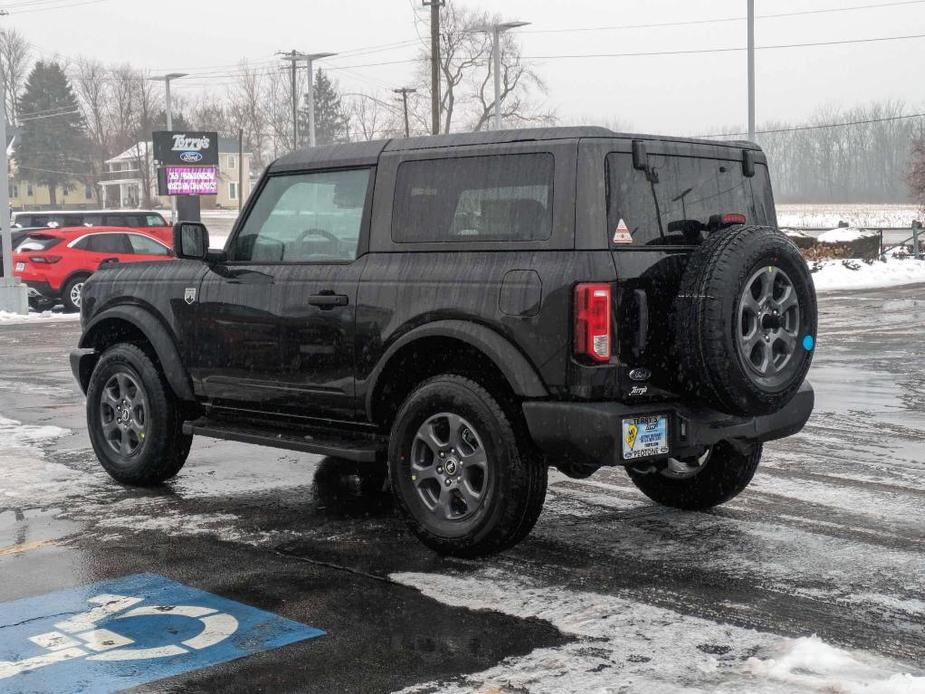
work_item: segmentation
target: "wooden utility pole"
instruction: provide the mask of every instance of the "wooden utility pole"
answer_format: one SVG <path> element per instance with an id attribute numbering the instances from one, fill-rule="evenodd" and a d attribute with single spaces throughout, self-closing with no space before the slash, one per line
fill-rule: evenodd
<path id="1" fill-rule="evenodd" d="M 403 87 L 404 88 L 393 89 L 394 93 L 400 94 L 403 102 L 404 126 L 406 138 L 410 136 L 409 116 L 408 109 L 408 94 L 417 92 L 417 90 L 413 88 Z"/>
<path id="2" fill-rule="evenodd" d="M 440 105 L 441 101 L 440 88 L 440 71 L 441 67 L 440 52 L 440 7 L 444 4 L 444 0 L 423 0 L 423 5 L 431 8 L 431 73 L 432 119 L 432 135 L 440 134 Z"/>
<path id="3" fill-rule="evenodd" d="M 289 52 L 280 52 L 278 53 L 284 61 L 288 61 L 290 69 L 291 93 L 292 103 L 291 107 L 292 115 L 293 150 L 298 149 L 299 145 L 298 132 L 298 107 L 297 76 L 298 62 L 303 59 L 301 54 L 294 49 Z"/>

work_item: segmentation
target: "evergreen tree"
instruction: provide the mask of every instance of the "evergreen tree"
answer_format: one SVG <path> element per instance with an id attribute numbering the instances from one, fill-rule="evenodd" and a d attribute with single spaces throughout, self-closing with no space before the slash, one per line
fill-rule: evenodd
<path id="1" fill-rule="evenodd" d="M 349 116 L 346 109 L 343 105 L 336 84 L 319 68 L 315 74 L 313 90 L 316 140 L 317 145 L 340 143 L 349 141 Z M 309 140 L 308 108 L 306 103 L 300 110 L 300 136 L 303 144 L 307 144 Z"/>
<path id="2" fill-rule="evenodd" d="M 85 124 L 74 92 L 61 66 L 55 62 L 38 62 L 31 72 L 20 100 L 19 113 L 22 123 L 20 136 L 15 148 L 15 157 L 21 178 L 48 187 L 51 205 L 57 205 L 57 188 L 66 186 L 90 170 L 87 164 L 88 146 Z"/>

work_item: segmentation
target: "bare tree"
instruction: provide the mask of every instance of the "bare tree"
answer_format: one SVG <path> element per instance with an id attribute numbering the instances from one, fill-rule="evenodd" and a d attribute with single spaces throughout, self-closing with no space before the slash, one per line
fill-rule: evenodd
<path id="1" fill-rule="evenodd" d="M 361 94 L 350 95 L 347 108 L 350 116 L 350 123 L 354 126 L 350 139 L 368 141 L 404 135 L 403 117 L 401 113 L 401 107 L 387 102 L 371 95 Z"/>
<path id="2" fill-rule="evenodd" d="M 29 42 L 16 29 L 2 29 L 0 33 L 0 80 L 4 93 L 7 116 L 9 122 L 14 123 L 18 122 L 18 102 L 30 70 L 31 54 Z"/>
<path id="3" fill-rule="evenodd" d="M 108 144 L 108 122 L 107 111 L 109 99 L 109 91 L 108 87 L 109 71 L 101 62 L 91 59 L 77 58 L 72 81 L 86 125 L 90 143 L 91 165 L 90 178 L 95 182 L 101 178 L 105 167 L 105 162 L 111 155 Z M 92 185 L 97 202 L 101 204 L 101 190 L 98 186 Z"/>
<path id="4" fill-rule="evenodd" d="M 479 12 L 447 2 L 443 12 L 440 38 L 441 44 L 441 132 L 449 132 L 462 121 L 468 129 L 478 130 L 486 127 L 493 112 L 494 102 L 491 34 L 483 30 L 500 19 L 485 12 Z M 502 115 L 509 124 L 547 123 L 555 120 L 555 113 L 538 109 L 530 97 L 532 91 L 545 92 L 545 86 L 537 74 L 523 62 L 520 48 L 514 35 L 505 33 L 502 37 L 501 65 L 502 75 Z M 429 97 L 430 51 L 427 47 L 422 49 L 418 73 L 419 91 Z M 422 108 L 416 108 L 413 117 L 418 122 L 427 122 Z M 422 27 L 426 22 L 426 17 L 420 12 L 416 18 Z"/>
<path id="5" fill-rule="evenodd" d="M 268 91 L 266 76 L 267 71 L 250 67 L 246 61 L 241 61 L 239 75 L 235 84 L 228 90 L 228 111 L 230 123 L 234 131 L 243 130 L 246 149 L 254 154 L 256 160 L 260 166 L 264 164 L 264 152 L 268 127 L 266 106 Z"/>

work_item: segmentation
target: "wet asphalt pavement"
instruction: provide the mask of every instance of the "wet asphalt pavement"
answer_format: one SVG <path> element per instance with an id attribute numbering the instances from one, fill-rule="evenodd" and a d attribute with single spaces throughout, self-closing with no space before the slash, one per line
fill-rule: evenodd
<path id="1" fill-rule="evenodd" d="M 634 488 L 621 470 L 603 470 L 588 480 L 575 481 L 553 472 L 544 512 L 533 534 L 516 549 L 481 563 L 441 559 L 417 544 L 394 518 L 388 495 L 361 496 L 357 478 L 340 474 L 332 460 L 199 438 L 181 475 L 160 489 L 142 491 L 118 486 L 98 468 L 84 429 L 83 400 L 72 381 L 65 355 L 78 338 L 77 322 L 0 325 L 0 603 L 131 574 L 152 573 L 324 630 L 326 635 L 142 685 L 138 691 L 579 691 L 819 691 L 832 677 L 854 677 L 861 683 L 898 673 L 925 676 L 925 341 L 925 286 L 823 296 L 818 354 L 810 377 L 817 391 L 816 411 L 804 433 L 769 445 L 752 487 L 728 505 L 708 513 L 684 513 L 654 506 Z M 790 638 L 815 636 L 853 659 L 826 673 L 785 659 Z M 0 681 L 0 691 L 30 691 L 26 675 Z"/>

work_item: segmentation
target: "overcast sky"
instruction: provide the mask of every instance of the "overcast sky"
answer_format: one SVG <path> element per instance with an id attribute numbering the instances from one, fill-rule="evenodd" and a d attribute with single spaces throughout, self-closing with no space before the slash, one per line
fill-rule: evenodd
<path id="1" fill-rule="evenodd" d="M 222 89 L 235 65 L 243 56 L 258 64 L 271 64 L 277 50 L 360 52 L 362 48 L 417 39 L 412 10 L 421 0 L 263 0 L 259 2 L 99 0 L 0 0 L 11 13 L 0 21 L 21 31 L 41 56 L 82 54 L 109 62 L 129 62 L 152 71 L 179 70 L 200 75 L 177 83 L 177 92 L 190 93 L 208 82 Z M 641 132 L 707 133 L 719 126 L 744 127 L 746 116 L 745 53 L 611 58 L 539 59 L 532 61 L 548 86 L 547 103 L 564 122 L 617 123 Z M 525 56 L 538 56 L 745 47 L 744 20 L 672 27 L 562 31 L 568 29 L 744 17 L 746 0 L 507 0 L 503 2 L 447 0 L 471 7 L 495 8 L 506 18 L 533 22 L 519 32 Z M 898 99 L 925 111 L 925 96 L 919 68 L 925 51 L 925 38 L 854 45 L 758 51 L 758 121 L 803 119 L 821 106 L 850 106 L 875 100 Z M 925 34 L 925 2 L 897 4 L 888 7 L 793 17 L 760 19 L 756 29 L 758 46 Z M 412 43 L 385 51 L 333 58 L 323 63 L 331 67 L 366 66 L 332 71 L 343 91 L 371 93 L 390 99 L 389 89 L 412 81 L 414 64 L 366 65 L 415 57 L 418 47 Z M 890 3 L 886 0 L 756 0 L 758 15 Z"/>

